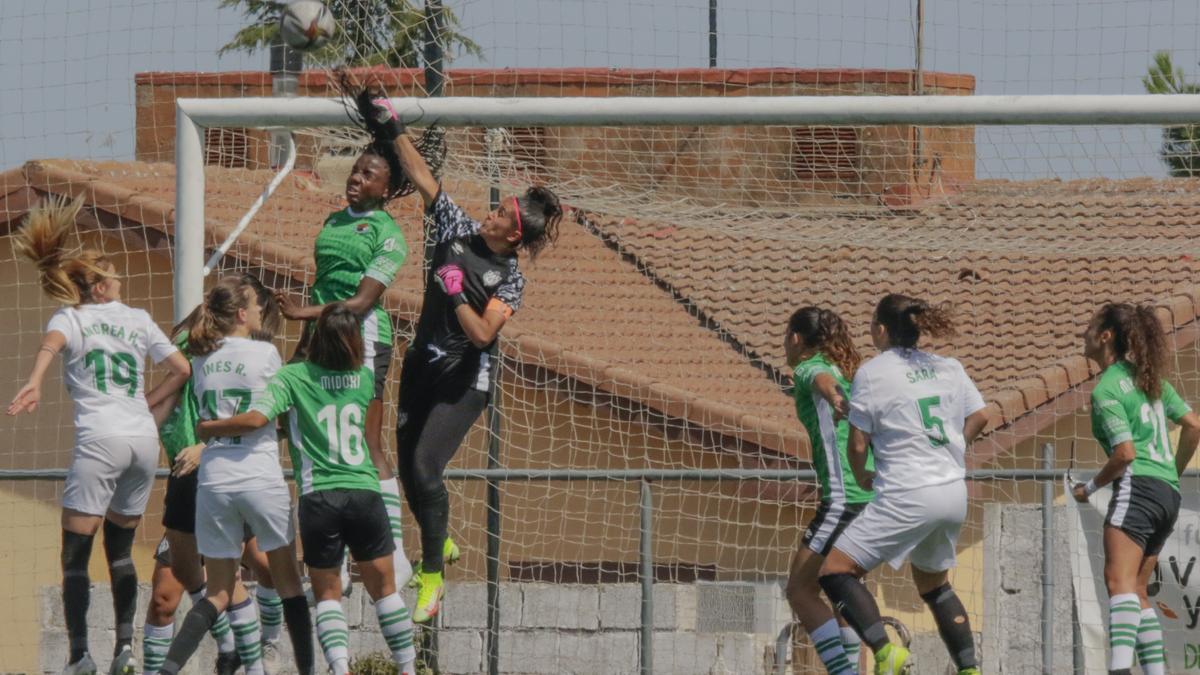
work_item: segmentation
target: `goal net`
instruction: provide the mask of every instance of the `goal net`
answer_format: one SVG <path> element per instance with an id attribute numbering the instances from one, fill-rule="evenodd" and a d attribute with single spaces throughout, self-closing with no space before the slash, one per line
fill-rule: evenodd
<path id="1" fill-rule="evenodd" d="M 27 376 L 52 306 L 39 292 L 34 267 L 14 254 L 10 236 L 29 207 L 48 195 L 87 194 L 78 240 L 111 252 L 126 282 L 125 302 L 148 309 L 165 328 L 215 277 L 244 270 L 300 295 L 313 278 L 312 243 L 327 214 L 344 206 L 344 177 L 367 140 L 342 118 L 304 115 L 334 94 L 332 66 L 368 67 L 404 110 L 446 129 L 445 192 L 478 219 L 501 197 L 546 184 L 570 207 L 557 244 L 536 261 L 520 260 L 528 282 L 524 305 L 502 331 L 500 372 L 491 405 L 450 465 L 451 533 L 465 553 L 453 568 L 436 648 L 441 672 L 484 672 L 493 643 L 502 672 L 634 672 L 649 647 L 656 672 L 824 672 L 804 631 L 793 631 L 783 581 L 818 499 L 810 478 L 738 478 L 736 470 L 810 470 L 810 444 L 794 413 L 782 343 L 789 313 L 810 303 L 835 310 L 846 320 L 863 355 L 875 355 L 868 330 L 875 302 L 891 291 L 955 305 L 959 335 L 929 345 L 961 361 L 988 401 L 989 428 L 968 454 L 971 502 L 951 579 L 963 599 L 987 670 L 1038 671 L 1047 637 L 1053 641 L 1051 670 L 1105 663 L 1107 609 L 1098 539 L 1103 513 L 1066 502 L 1062 472 L 1086 479 L 1104 460 L 1092 434 L 1087 399 L 1099 371 L 1082 357 L 1081 333 L 1096 308 L 1110 300 L 1152 304 L 1170 340 L 1173 383 L 1187 401 L 1200 400 L 1196 342 L 1199 183 L 1192 175 L 1196 115 L 1189 97 L 1134 99 L 1159 47 L 1172 47 L 1176 64 L 1195 62 L 1195 42 L 1163 38 L 1195 29 L 1194 9 L 1166 2 L 1138 33 L 1109 4 L 1049 3 L 1054 46 L 1042 42 L 1041 4 L 995 17 L 987 3 L 926 10 L 924 69 L 913 70 L 914 10 L 908 3 L 852 3 L 816 10 L 721 3 L 717 67 L 709 69 L 706 2 L 620 3 L 449 2 L 436 23 L 419 7 L 339 17 L 347 42 L 310 56 L 299 74 L 265 71 L 266 52 L 212 56 L 253 19 L 200 2 L 182 3 L 172 16 L 128 14 L 175 39 L 145 48 L 171 67 L 107 77 L 121 119 L 93 129 L 71 87 L 54 85 L 53 58 L 32 58 L 15 92 L 51 123 L 0 113 L 17 131 L 0 142 L 0 269 L 6 390 L 15 393 Z M 0 596 L 15 609 L 0 616 L 0 671 L 58 668 L 64 633 L 59 606 L 57 504 L 72 446 L 71 405 L 53 367 L 37 414 L 0 422 Z M 385 442 L 390 453 L 401 357 L 417 323 L 423 290 L 421 205 L 414 195 L 389 204 L 412 253 L 384 299 L 399 335 L 386 394 Z M 1172 664 L 1183 664 L 1193 601 L 1187 537 L 1200 527 L 1195 481 L 1184 481 L 1184 511 L 1154 579 Z M 907 575 L 884 567 L 868 578 L 884 614 L 897 620 L 932 669 L 949 663 L 932 620 Z M 193 121 L 201 174 L 179 164 L 177 100 L 242 110 L 227 123 Z M 66 12 L 66 29 L 92 21 L 109 43 L 78 58 L 135 59 L 119 16 L 100 23 L 90 12 Z M 283 167 L 290 132 L 295 163 L 207 278 L 195 274 Z M 135 555 L 140 578 L 149 581 L 162 507 L 161 486 L 152 497 Z M 759 108 L 713 124 L 721 107 L 746 97 L 775 97 L 803 123 L 764 119 Z M 581 98 L 597 111 L 619 98 L 630 104 L 601 124 L 546 112 Z M 438 28 L 453 35 L 440 72 L 411 49 Z M 1111 95 L 1083 104 L 1073 96 L 971 109 L 983 95 Z M 647 560 L 654 582 L 652 643 L 643 635 L 641 582 Z M 50 8 L 17 12 L 4 4 L 0 23 L 53 24 Z M 100 589 L 92 599 L 95 641 L 112 640 Z M 786 106 L 833 95 L 847 107 L 820 114 Z M 489 631 L 486 582 L 493 573 L 500 584 L 496 633 Z M 202 219 L 176 188 L 202 175 Z M 506 106 L 531 111 L 487 126 L 471 121 Z M 478 469 L 511 469 L 491 499 Z M 406 551 L 417 559 L 420 537 L 405 508 Z M 278 344 L 290 356 L 300 327 L 289 323 Z M 442 100 L 408 101 L 431 93 L 430 71 L 440 75 Z M 693 116 L 670 122 L 661 111 L 693 103 Z M 99 590 L 108 578 L 99 553 L 90 570 Z M 274 97 L 249 114 L 235 98 Z M 1093 117 L 1051 119 L 1056 106 Z M 489 530 L 499 537 L 499 553 L 489 558 Z"/>

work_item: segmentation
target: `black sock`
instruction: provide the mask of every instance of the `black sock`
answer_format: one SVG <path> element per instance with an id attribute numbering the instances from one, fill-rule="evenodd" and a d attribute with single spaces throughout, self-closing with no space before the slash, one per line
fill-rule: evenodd
<path id="1" fill-rule="evenodd" d="M 75 663 L 87 653 L 88 647 L 87 614 L 90 601 L 90 579 L 88 575 L 88 566 L 95 535 L 83 535 L 64 530 L 62 537 L 61 562 L 63 574 L 62 595 L 65 621 L 69 638 L 69 663 Z"/>
<path id="2" fill-rule="evenodd" d="M 890 643 L 883 625 L 877 603 L 857 576 L 842 573 L 820 576 L 819 581 L 820 585 L 832 602 L 833 606 L 875 653 Z"/>
<path id="3" fill-rule="evenodd" d="M 104 539 L 104 548 L 109 569 L 116 627 L 114 656 L 118 655 L 124 647 L 132 647 L 133 635 L 133 624 L 138 592 L 137 586 L 138 580 L 131 554 L 136 528 L 122 528 L 106 518 L 103 525 Z"/>
<path id="4" fill-rule="evenodd" d="M 958 669 L 978 666 L 975 651 L 975 647 L 968 617 L 965 608 L 951 586 L 947 583 L 921 596 L 928 606 L 936 621 L 940 635 Z"/>
<path id="5" fill-rule="evenodd" d="M 172 641 L 160 672 L 172 674 L 178 673 L 198 647 L 200 643 L 208 633 L 220 613 L 207 597 L 197 602 L 189 611 Z"/>
<path id="6" fill-rule="evenodd" d="M 421 507 L 417 518 L 421 536 L 422 548 L 422 573 L 442 572 L 444 567 L 443 548 L 447 536 L 449 507 L 448 493 L 444 485 L 439 485 L 439 489 L 428 491 L 421 499 Z"/>
<path id="7" fill-rule="evenodd" d="M 282 603 L 284 618 L 292 645 L 298 672 L 302 675 L 313 675 L 315 667 L 312 618 L 306 598 L 303 594 L 287 598 L 282 598 Z"/>

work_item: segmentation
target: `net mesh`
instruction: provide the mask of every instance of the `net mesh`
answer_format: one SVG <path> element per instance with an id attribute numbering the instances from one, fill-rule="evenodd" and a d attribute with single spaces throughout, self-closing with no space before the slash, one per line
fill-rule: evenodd
<path id="1" fill-rule="evenodd" d="M 968 457 L 971 468 L 1008 470 L 1041 467 L 1043 443 L 1053 443 L 1057 468 L 1074 461 L 1081 476 L 1100 464 L 1085 404 L 1097 370 L 1080 356 L 1079 334 L 1097 304 L 1116 299 L 1154 304 L 1173 341 L 1173 382 L 1188 401 L 1200 395 L 1195 343 L 1198 193 L 1196 178 L 1168 177 L 1160 127 L 947 127 L 915 126 L 545 127 L 448 130 L 443 188 L 475 218 L 487 213 L 493 184 L 506 196 L 535 183 L 551 186 L 571 209 L 557 246 L 523 268 L 529 280 L 524 306 L 504 329 L 494 434 L 483 416 L 450 467 L 482 468 L 495 441 L 502 467 L 572 469 L 809 468 L 809 445 L 793 413 L 781 343 L 786 315 L 802 304 L 826 305 L 844 316 L 864 354 L 874 354 L 867 330 L 874 302 L 891 290 L 957 305 L 960 335 L 932 346 L 961 360 L 988 400 L 989 432 Z M 925 68 L 919 81 L 912 69 L 915 8 L 908 2 L 845 2 L 810 10 L 791 3 L 720 3 L 718 69 L 707 65 L 707 2 L 550 3 L 449 1 L 443 23 L 463 39 L 447 52 L 445 96 L 669 96 L 1139 93 L 1156 49 L 1168 47 L 1179 65 L 1196 62 L 1196 7 L 1184 2 L 1125 2 L 969 3 L 926 9 Z M 147 309 L 167 327 L 173 309 L 170 239 L 174 199 L 174 99 L 186 96 L 330 96 L 333 66 L 424 65 L 415 53 L 429 27 L 423 6 L 340 22 L 395 48 L 349 48 L 313 55 L 291 86 L 263 71 L 265 52 L 215 54 L 250 23 L 237 3 L 179 2 L 172 7 L 114 0 L 105 11 L 19 2 L 0 5 L 0 27 L 20 26 L 13 59 L 0 58 L 0 71 L 19 95 L 0 101 L 0 226 L 7 235 L 43 194 L 88 194 L 79 237 L 110 252 L 125 280 L 125 302 Z M 637 664 L 640 483 L 577 479 L 500 484 L 501 670 L 633 671 Z M 790 619 L 781 584 L 816 502 L 808 482 L 662 480 L 651 484 L 658 672 L 760 671 Z M 1037 670 L 1043 481 L 1003 479 L 974 482 L 954 580 L 991 669 Z M 0 616 L 0 671 L 60 667 L 63 627 L 55 622 L 60 481 L 0 482 L 0 593 L 15 609 Z M 327 213 L 343 206 L 341 186 L 366 136 L 340 127 L 297 130 L 298 165 L 222 261 L 222 271 L 249 270 L 300 294 L 313 276 L 312 242 Z M 451 479 L 451 531 L 465 555 L 451 571 L 439 656 L 443 672 L 481 671 L 487 506 L 483 482 Z M 206 129 L 206 244 L 220 244 L 274 172 L 270 131 Z M 40 293 L 33 266 L 17 258 L 8 235 L 0 237 L 5 387 L 14 393 L 25 380 L 52 306 Z M 69 464 L 73 433 L 70 404 L 54 366 L 37 414 L 0 420 L 0 469 L 63 469 Z M 389 206 L 414 252 L 384 299 L 400 335 L 389 377 L 385 430 L 393 428 L 400 359 L 416 324 L 422 292 L 420 204 L 411 196 Z M 883 568 L 869 580 L 886 614 L 902 622 L 923 652 L 944 659 L 934 625 L 905 575 Z M 1059 668 L 1071 666 L 1072 566 L 1059 563 L 1054 617 Z M 162 512 L 161 487 L 153 494 L 134 558 L 148 581 Z M 429 83 L 420 70 L 378 70 L 391 96 L 426 95 Z M 794 672 L 822 672 L 802 630 L 787 653 Z M 1065 517 L 1054 532 L 1063 547 L 1079 543 Z M 93 602 L 96 640 L 108 639 L 100 599 Z M 419 555 L 417 530 L 406 511 L 407 551 Z M 278 346 L 289 356 L 300 328 L 290 323 Z M 78 37 L 58 56 L 46 52 L 53 40 Z M 98 553 L 92 578 L 107 578 Z"/>

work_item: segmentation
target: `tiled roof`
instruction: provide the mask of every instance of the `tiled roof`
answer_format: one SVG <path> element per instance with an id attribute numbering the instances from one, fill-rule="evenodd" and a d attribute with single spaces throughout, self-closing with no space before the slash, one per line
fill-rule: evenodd
<path id="1" fill-rule="evenodd" d="M 865 354 L 872 354 L 866 329 L 874 303 L 886 292 L 899 291 L 959 305 L 961 335 L 936 347 L 962 360 L 985 394 L 992 418 L 989 430 L 1009 428 L 1033 411 L 1070 412 L 1077 404 L 1055 408 L 1055 400 L 1086 385 L 1095 372 L 1081 356 L 1078 333 L 1098 302 L 1109 299 L 1153 302 L 1175 334 L 1193 339 L 1200 289 L 1195 282 L 1200 263 L 1191 255 L 1200 232 L 1200 180 L 979 182 L 916 209 L 838 214 L 827 211 L 741 227 L 653 221 L 590 214 L 587 226 L 565 221 L 558 245 L 524 268 L 530 281 L 524 307 L 505 330 L 507 357 L 570 377 L 658 411 L 671 419 L 787 454 L 807 455 L 807 443 L 786 398 L 755 363 L 782 376 L 781 332 L 789 312 L 804 302 L 832 306 L 851 322 Z M 33 162 L 0 176 L 0 225 L 26 206 L 30 187 L 45 192 L 88 191 L 90 203 L 127 221 L 170 233 L 173 224 L 174 166 L 169 164 L 60 162 Z M 293 176 L 265 206 L 231 254 L 267 268 L 301 277 L 311 270 L 311 242 L 325 215 L 341 203 L 306 177 Z M 209 167 L 206 219 L 210 246 L 222 239 L 270 177 L 266 172 Z M 390 309 L 402 322 L 416 320 L 421 292 L 419 265 L 409 263 L 385 297 Z M 470 183 L 447 183 L 447 190 L 470 212 L 483 215 L 485 190 Z M 407 198 L 392 209 L 411 244 L 420 241 L 417 200 Z"/>
<path id="2" fill-rule="evenodd" d="M 887 292 L 902 292 L 935 301 L 953 301 L 959 307 L 960 335 L 936 347 L 960 359 L 990 402 L 991 428 L 1006 425 L 1087 381 L 1094 373 L 1082 356 L 1079 334 L 1098 304 L 1109 299 L 1146 302 L 1161 306 L 1160 317 L 1173 331 L 1194 322 L 1200 300 L 1198 245 L 1200 234 L 1200 180 L 1141 180 L 1031 181 L 1027 182 L 983 181 L 914 209 L 897 212 L 798 215 L 774 225 L 716 227 L 682 223 L 648 222 L 591 214 L 591 220 L 600 233 L 744 347 L 749 355 L 782 370 L 781 329 L 791 310 L 808 303 L 833 307 L 849 321 L 863 354 L 873 354 L 867 330 L 875 302 Z"/>
<path id="3" fill-rule="evenodd" d="M 533 264 L 522 261 L 528 282 L 524 307 L 505 328 L 503 345 L 506 355 L 526 364 L 545 368 L 646 406 L 692 428 L 717 433 L 789 455 L 806 455 L 807 442 L 778 386 L 705 327 L 679 303 L 584 227 L 564 220 L 557 246 L 547 251 Z M 21 208 L 16 200 L 27 186 L 43 192 L 76 194 L 81 187 L 96 208 L 122 216 L 126 226 L 139 224 L 166 232 L 173 230 L 174 165 L 133 162 L 99 163 L 54 160 L 34 162 L 0 176 L 0 214 Z M 230 254 L 255 264 L 299 277 L 312 272 L 311 241 L 328 213 L 343 204 L 304 176 L 291 176 L 261 210 Z M 206 229 L 209 246 L 219 243 L 270 179 L 270 172 L 207 168 Z M 416 321 L 421 294 L 420 264 L 408 263 L 386 295 L 386 304 L 401 321 Z M 420 250 L 419 200 L 407 198 L 391 208 L 413 250 Z M 481 217 L 486 209 L 486 190 L 467 183 L 447 183 L 446 190 L 469 212 Z"/>

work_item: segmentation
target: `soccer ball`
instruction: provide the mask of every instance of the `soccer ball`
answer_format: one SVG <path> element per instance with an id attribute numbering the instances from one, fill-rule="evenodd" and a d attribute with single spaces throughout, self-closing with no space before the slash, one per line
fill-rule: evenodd
<path id="1" fill-rule="evenodd" d="M 320 48 L 334 35 L 336 23 L 330 10 L 319 0 L 296 0 L 287 5 L 281 17 L 280 26 L 281 35 L 285 43 L 292 48 L 304 51 Z"/>

